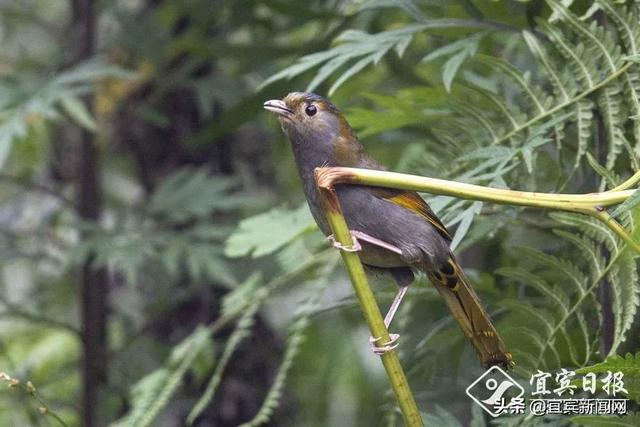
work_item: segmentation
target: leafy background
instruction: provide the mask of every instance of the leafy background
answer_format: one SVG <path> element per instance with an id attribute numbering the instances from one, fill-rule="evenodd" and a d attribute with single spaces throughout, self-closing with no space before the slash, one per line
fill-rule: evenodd
<path id="1" fill-rule="evenodd" d="M 367 333 L 336 253 L 328 248 L 308 214 L 288 146 L 274 119 L 262 110 L 262 101 L 306 88 L 328 96 L 341 107 L 371 153 L 393 170 L 492 186 L 551 192 L 589 192 L 610 189 L 638 170 L 640 148 L 640 25 L 636 2 L 371 0 L 367 1 L 203 0 L 96 1 L 93 20 L 80 1 L 27 0 L 0 4 L 2 49 L 0 65 L 0 366 L 7 388 L 0 393 L 0 425 L 160 425 L 400 425 L 401 420 L 379 362 L 367 347 Z M 640 395 L 637 255 L 600 223 L 584 217 L 424 195 L 455 234 L 453 245 L 519 364 L 513 374 L 525 385 L 536 370 L 623 371 L 632 401 Z M 427 423 L 439 425 L 603 425 L 603 418 L 513 417 L 488 420 L 463 392 L 482 371 L 464 338 L 432 288 L 423 277 L 414 285 L 393 329 L 403 334 L 399 353 Z M 384 277 L 372 279 L 381 303 L 388 304 L 395 290 Z M 626 208 L 615 213 L 628 229 L 636 230 L 638 211 Z M 84 52 L 76 35 L 89 28 L 95 33 L 95 44 Z M 616 425 L 638 425 L 633 414 Z"/>

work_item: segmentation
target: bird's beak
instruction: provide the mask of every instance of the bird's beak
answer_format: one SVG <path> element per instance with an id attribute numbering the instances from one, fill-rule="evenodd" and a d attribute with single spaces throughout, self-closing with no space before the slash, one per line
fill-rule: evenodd
<path id="1" fill-rule="evenodd" d="M 263 105 L 265 109 L 275 113 L 283 117 L 288 117 L 293 114 L 293 110 L 287 107 L 286 103 L 281 100 L 268 100 Z"/>

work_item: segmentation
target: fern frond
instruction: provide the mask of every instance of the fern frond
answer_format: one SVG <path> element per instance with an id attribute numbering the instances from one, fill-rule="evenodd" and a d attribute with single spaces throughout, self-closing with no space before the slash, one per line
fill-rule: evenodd
<path id="1" fill-rule="evenodd" d="M 610 284 L 613 290 L 614 298 L 613 311 L 616 318 L 614 335 L 610 355 L 615 354 L 621 343 L 626 340 L 626 334 L 631 327 L 634 321 L 640 301 L 640 284 L 638 279 L 637 264 L 634 256 L 627 250 L 621 257 L 616 267 L 616 271 L 610 275 Z"/>
<path id="2" fill-rule="evenodd" d="M 270 388 L 260 409 L 253 419 L 241 425 L 240 427 L 256 427 L 268 422 L 279 403 L 284 385 L 293 362 L 304 340 L 304 333 L 310 322 L 310 317 L 314 310 L 318 299 L 326 287 L 328 282 L 324 281 L 316 284 L 314 290 L 306 303 L 302 306 L 297 315 L 297 320 L 293 323 L 284 356 L 273 383 Z"/>
<path id="3" fill-rule="evenodd" d="M 481 62 L 492 68 L 501 72 L 512 79 L 526 94 L 539 114 L 545 113 L 547 111 L 544 105 L 544 97 L 541 93 L 541 90 L 532 86 L 529 81 L 529 78 L 517 69 L 508 63 L 500 59 L 484 55 L 478 55 L 476 58 Z"/>
<path id="4" fill-rule="evenodd" d="M 586 292 L 584 286 L 587 280 L 587 276 L 575 265 L 571 261 L 553 256 L 532 248 L 523 246 L 519 246 L 515 249 L 520 253 L 529 261 L 531 261 L 543 267 L 549 271 L 556 272 L 567 279 L 573 286 L 580 296 Z"/>
<path id="5" fill-rule="evenodd" d="M 576 246 L 583 255 L 588 271 L 581 270 L 572 263 L 530 248 L 520 248 L 517 252 L 527 259 L 527 268 L 515 267 L 498 269 L 496 273 L 523 283 L 539 292 L 544 301 L 548 301 L 544 309 L 549 312 L 542 318 L 535 313 L 535 309 L 528 310 L 520 304 L 511 304 L 512 309 L 518 311 L 511 316 L 519 316 L 523 319 L 533 319 L 545 326 L 537 331 L 538 338 L 531 340 L 535 345 L 537 355 L 525 359 L 525 367 L 534 368 L 548 365 L 550 356 L 561 366 L 563 361 L 582 367 L 590 361 L 596 350 L 599 330 L 592 328 L 593 321 L 602 322 L 601 308 L 593 292 L 603 282 L 612 287 L 614 319 L 613 353 L 620 346 L 630 329 L 640 303 L 635 255 L 622 250 L 624 244 L 606 230 L 595 224 L 595 219 L 571 213 L 552 213 L 552 218 L 564 225 L 576 229 L 577 233 L 558 229 L 553 232 Z M 511 319 L 511 323 L 521 328 L 530 328 L 529 324 Z"/>
<path id="6" fill-rule="evenodd" d="M 545 333 L 551 334 L 554 328 L 554 324 L 550 321 L 551 317 L 550 313 L 544 309 L 539 309 L 535 308 L 528 304 L 524 304 L 519 301 L 506 300 L 502 302 L 504 306 L 515 312 L 521 312 L 526 315 L 529 319 L 537 321 L 540 325 L 544 327 Z"/>
<path id="7" fill-rule="evenodd" d="M 239 345 L 244 339 L 250 335 L 250 331 L 254 323 L 256 314 L 261 305 L 262 301 L 260 300 L 256 303 L 251 304 L 238 321 L 236 327 L 227 342 L 213 374 L 207 385 L 205 390 L 191 410 L 186 420 L 188 425 L 192 425 L 196 419 L 207 407 L 211 402 L 218 387 L 222 379 L 225 369 Z"/>
<path id="8" fill-rule="evenodd" d="M 615 6 L 608 0 L 596 0 L 596 2 L 612 20 L 615 24 L 620 36 L 623 41 L 628 53 L 634 55 L 640 53 L 640 26 L 636 25 L 640 20 L 636 7 Z"/>
<path id="9" fill-rule="evenodd" d="M 623 375 L 624 386 L 628 392 L 628 397 L 640 403 L 640 353 L 633 354 L 629 353 L 624 357 L 617 355 L 610 356 L 603 362 L 576 370 L 577 374 L 585 374 L 589 373 L 604 374 L 611 372 L 621 372 Z"/>
<path id="10" fill-rule="evenodd" d="M 258 90 L 276 81 L 293 78 L 316 67 L 321 67 L 306 89 L 311 91 L 326 80 L 343 66 L 351 65 L 331 87 L 329 94 L 333 93 L 339 86 L 369 65 L 375 65 L 387 54 L 393 50 L 401 58 L 416 33 L 420 32 L 451 28 L 458 28 L 496 31 L 495 27 L 480 20 L 446 19 L 432 19 L 424 20 L 420 19 L 421 23 L 412 24 L 400 28 L 372 34 L 357 30 L 346 30 L 335 39 L 336 45 L 325 51 L 311 54 L 301 57 L 292 65 L 271 76 L 258 86 Z M 466 53 L 463 60 L 472 50 Z"/>
<path id="11" fill-rule="evenodd" d="M 542 64 L 546 70 L 555 90 L 562 102 L 567 102 L 569 99 L 569 94 L 566 88 L 566 82 L 561 77 L 555 68 L 548 54 L 545 49 L 534 35 L 528 31 L 523 31 L 523 37 L 529 48 L 534 55 Z"/>
<path id="12" fill-rule="evenodd" d="M 592 268 L 592 279 L 594 280 L 603 275 L 606 267 L 606 260 L 597 246 L 591 239 L 562 230 L 554 230 L 554 234 L 556 234 L 563 239 L 568 241 L 577 247 L 577 248 L 589 262 Z"/>
<path id="13" fill-rule="evenodd" d="M 635 139 L 634 152 L 635 156 L 640 156 L 640 72 L 636 69 L 631 69 L 624 73 L 625 82 L 624 89 L 624 93 L 625 99 L 627 99 L 630 105 L 631 115 L 629 118 L 632 129 L 633 138 Z"/>
<path id="14" fill-rule="evenodd" d="M 453 102 L 454 109 L 462 114 L 474 119 L 475 122 L 481 126 L 481 128 L 485 130 L 493 144 L 496 142 L 498 138 L 494 130 L 497 126 L 491 122 L 482 111 L 470 105 L 466 105 L 460 102 Z"/>
<path id="15" fill-rule="evenodd" d="M 495 273 L 521 282 L 535 289 L 545 296 L 557 306 L 562 315 L 566 315 L 568 311 L 567 302 L 565 298 L 538 275 L 533 274 L 521 267 L 504 267 L 496 270 Z"/>
<path id="16" fill-rule="evenodd" d="M 584 44 L 579 43 L 575 45 L 568 40 L 566 38 L 558 28 L 543 21 L 540 24 L 543 30 L 550 38 L 553 42 L 555 47 L 565 59 L 569 60 L 569 66 L 578 81 L 582 82 L 586 89 L 594 88 L 596 78 L 592 77 L 589 66 L 582 58 L 584 55 Z"/>
<path id="17" fill-rule="evenodd" d="M 606 129 L 608 149 L 606 160 L 606 169 L 612 169 L 618 156 L 622 151 L 624 145 L 623 120 L 621 112 L 623 103 L 621 95 L 622 91 L 619 85 L 613 84 L 603 90 L 598 100 L 599 107 L 602 113 Z"/>
<path id="18" fill-rule="evenodd" d="M 592 63 L 596 64 L 602 57 L 604 63 L 608 66 L 611 72 L 616 72 L 621 62 L 621 50 L 619 46 L 611 37 L 609 33 L 594 20 L 587 26 L 576 16 L 572 13 L 561 3 L 556 0 L 547 0 L 547 2 L 554 12 L 557 13 L 562 21 L 568 23 L 571 28 L 582 37 L 585 41 L 588 53 Z"/>
<path id="19" fill-rule="evenodd" d="M 609 188 L 614 188 L 620 181 L 619 179 L 612 170 L 607 169 L 603 166 L 599 164 L 597 160 L 589 153 L 587 153 L 587 159 L 589 164 L 593 170 L 605 180 Z"/>
<path id="20" fill-rule="evenodd" d="M 94 59 L 77 65 L 52 77 L 48 72 L 37 76 L 17 73 L 11 79 L 0 75 L 0 91 L 3 95 L 0 99 L 0 168 L 6 162 L 15 140 L 26 137 L 29 130 L 38 126 L 43 126 L 49 121 L 59 121 L 67 116 L 86 129 L 95 130 L 96 123 L 80 98 L 91 91 L 96 80 L 106 78 L 133 79 L 133 74 L 114 66 L 109 65 L 100 60 Z"/>
<path id="21" fill-rule="evenodd" d="M 576 120 L 577 140 L 578 144 L 573 169 L 577 169 L 583 156 L 587 153 L 587 148 L 592 135 L 593 103 L 589 100 L 580 100 L 576 105 Z"/>
<path id="22" fill-rule="evenodd" d="M 513 108 L 509 108 L 503 100 L 494 94 L 494 93 L 476 86 L 470 86 L 470 88 L 476 91 L 481 94 L 488 99 L 491 103 L 497 107 L 500 111 L 509 121 L 513 129 L 519 128 L 519 121 L 523 119 L 527 119 L 525 115 L 518 111 L 513 111 Z"/>
<path id="23" fill-rule="evenodd" d="M 198 327 L 195 331 L 174 349 L 167 365 L 142 378 L 133 388 L 133 400 L 132 407 L 127 416 L 113 424 L 114 427 L 145 427 L 150 426 L 158 415 L 168 404 L 180 385 L 183 377 L 190 368 L 198 355 L 207 347 L 211 345 L 210 332 L 206 327 Z"/>
<path id="24" fill-rule="evenodd" d="M 577 214 L 561 212 L 555 212 L 549 215 L 555 220 L 563 224 L 578 228 L 586 236 L 593 238 L 595 241 L 603 243 L 610 252 L 615 256 L 620 252 L 620 243 L 616 235 L 605 225 L 601 222 L 593 218 Z"/>

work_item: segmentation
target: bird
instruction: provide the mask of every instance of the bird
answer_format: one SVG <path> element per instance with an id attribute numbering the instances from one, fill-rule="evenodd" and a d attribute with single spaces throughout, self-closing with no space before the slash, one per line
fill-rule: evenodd
<path id="1" fill-rule="evenodd" d="M 446 227 L 417 192 L 363 185 L 337 184 L 336 192 L 345 220 L 357 245 L 357 253 L 366 269 L 390 275 L 398 286 L 398 291 L 385 319 L 387 328 L 415 275 L 414 271 L 424 272 L 442 297 L 464 333 L 468 338 L 483 367 L 487 369 L 493 366 L 509 368 L 514 365 L 512 357 L 449 246 L 452 238 Z M 307 92 L 292 92 L 282 99 L 267 100 L 263 108 L 277 115 L 282 129 L 289 140 L 310 211 L 319 228 L 325 236 L 332 237 L 332 231 L 324 214 L 315 179 L 315 169 L 322 167 L 346 167 L 379 170 L 386 169 L 368 154 L 344 116 L 336 106 L 322 96 Z M 371 338 L 373 350 L 379 354 L 394 348 L 398 334 L 391 334 L 392 342 L 376 347 L 375 338 Z"/>

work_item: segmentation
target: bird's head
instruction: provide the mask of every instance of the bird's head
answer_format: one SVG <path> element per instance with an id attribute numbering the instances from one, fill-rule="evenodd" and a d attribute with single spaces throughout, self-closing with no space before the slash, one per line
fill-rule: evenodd
<path id="1" fill-rule="evenodd" d="M 353 138 L 353 132 L 337 107 L 323 97 L 312 93 L 300 92 L 292 92 L 281 100 L 270 100 L 264 103 L 264 108 L 277 114 L 284 131 L 294 145 L 301 144 L 333 144 L 339 137 L 348 138 Z"/>

